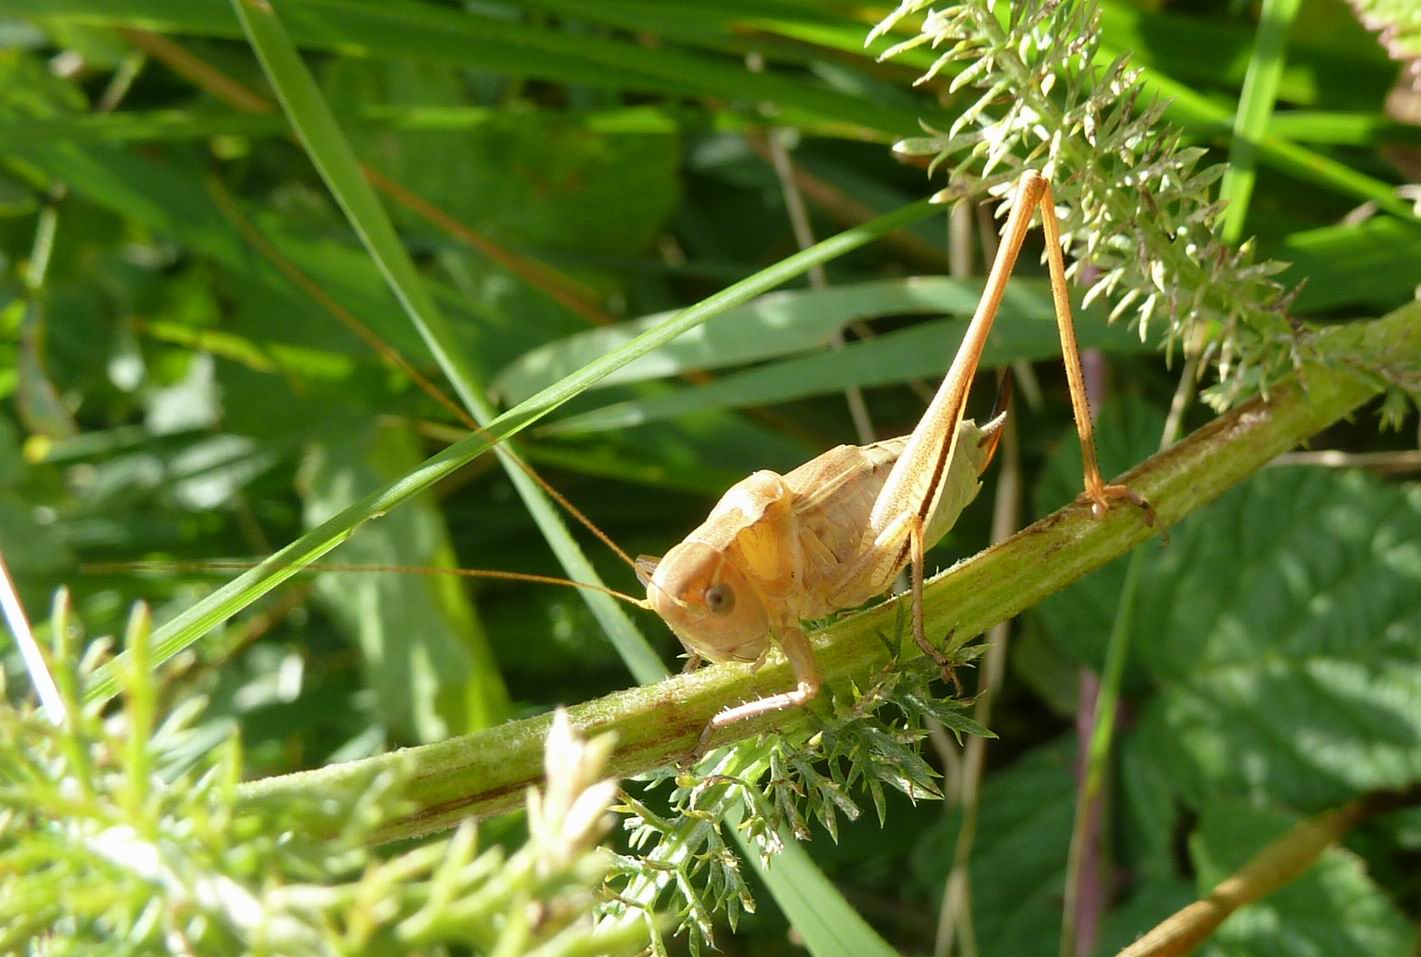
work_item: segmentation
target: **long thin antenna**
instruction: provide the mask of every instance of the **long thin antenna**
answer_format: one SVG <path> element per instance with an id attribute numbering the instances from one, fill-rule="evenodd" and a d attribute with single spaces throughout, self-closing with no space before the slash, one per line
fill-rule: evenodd
<path id="1" fill-rule="evenodd" d="M 301 566 L 302 573 L 384 573 L 503 580 L 565 586 L 600 592 L 645 610 L 653 610 L 647 601 L 600 585 L 552 576 L 499 570 L 420 566 L 350 563 L 316 562 Z M 80 571 L 89 574 L 191 571 L 200 572 L 223 572 L 248 570 L 259 565 L 255 560 L 220 560 L 89 563 L 80 566 Z"/>
<path id="2" fill-rule="evenodd" d="M 341 305 L 266 239 L 246 218 L 220 180 L 214 176 L 209 178 L 209 190 L 220 210 L 249 244 L 271 263 L 288 279 L 362 340 L 380 357 L 410 378 L 424 393 L 457 418 L 464 426 L 496 444 L 501 440 L 485 429 L 435 384 L 360 320 Z M 508 457 L 554 501 L 630 567 L 636 569 L 635 561 L 584 514 L 518 455 L 512 454 Z"/>

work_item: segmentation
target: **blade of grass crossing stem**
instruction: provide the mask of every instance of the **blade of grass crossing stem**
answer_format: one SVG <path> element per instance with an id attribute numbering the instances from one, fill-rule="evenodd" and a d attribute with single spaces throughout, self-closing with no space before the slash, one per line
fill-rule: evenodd
<path id="1" fill-rule="evenodd" d="M 355 155 L 295 47 L 266 0 L 232 0 L 240 21 L 287 115 L 327 185 L 468 410 L 484 426 L 496 418 L 478 376 L 456 334 L 425 289 L 392 224 L 360 170 Z M 598 585 L 602 583 L 545 493 L 513 459 L 512 450 L 498 448 L 501 463 L 569 577 Z M 662 662 L 620 605 L 606 594 L 584 591 L 583 598 L 638 681 L 646 683 L 665 676 Z"/>
<path id="2" fill-rule="evenodd" d="M 1137 550 L 1130 555 L 1119 605 L 1109 639 L 1093 716 L 1091 734 L 1086 753 L 1086 765 L 1077 796 L 1068 855 L 1059 957 L 1076 957 L 1078 907 L 1083 865 L 1091 815 L 1103 781 L 1113 738 L 1120 686 L 1129 653 L 1138 581 L 1146 551 Z"/>
<path id="3" fill-rule="evenodd" d="M 1287 33 L 1300 6 L 1300 0 L 1264 0 L 1255 42 L 1234 120 L 1228 164 L 1220 186 L 1220 197 L 1228 203 L 1223 213 L 1222 236 L 1226 242 L 1237 243 L 1242 238 L 1247 209 L 1256 178 L 1259 144 L 1265 136 L 1274 107 L 1283 66 Z"/>
<path id="4" fill-rule="evenodd" d="M 377 489 L 165 623 L 153 636 L 154 667 L 188 647 L 205 633 L 263 596 L 344 541 L 361 524 L 429 489 L 497 444 L 532 425 L 604 377 L 715 316 L 799 277 L 812 266 L 831 261 L 940 211 L 927 200 L 920 200 L 844 231 L 745 278 L 670 317 L 621 346 L 596 359 L 500 415 L 480 433 L 474 433 L 435 454 L 405 476 Z M 86 691 L 85 701 L 106 700 L 115 695 L 122 656 L 102 668 Z"/>
<path id="5" fill-rule="evenodd" d="M 898 957 L 897 952 L 880 936 L 844 898 L 797 840 L 786 837 L 782 848 L 767 867 L 760 859 L 758 850 L 737 826 L 742 810 L 738 807 L 726 817 L 743 855 L 766 885 L 780 910 L 802 938 L 805 946 L 814 957 L 839 957 L 844 954 L 859 957 Z"/>

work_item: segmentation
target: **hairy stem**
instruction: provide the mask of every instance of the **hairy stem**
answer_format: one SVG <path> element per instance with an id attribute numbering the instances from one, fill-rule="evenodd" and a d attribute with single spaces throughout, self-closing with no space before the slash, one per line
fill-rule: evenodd
<path id="1" fill-rule="evenodd" d="M 1269 392 L 1221 417 L 1120 478 L 1152 502 L 1163 525 L 1171 524 L 1206 504 L 1284 452 L 1354 410 L 1383 387 L 1375 377 L 1356 374 L 1342 363 L 1310 364 Z M 925 619 L 930 635 L 950 632 L 957 645 L 1030 607 L 1157 533 L 1133 509 L 1113 509 L 1103 520 L 1093 520 L 1088 507 L 1076 502 L 1041 520 L 1006 541 L 959 564 L 931 582 L 925 592 Z M 410 812 L 386 825 L 380 836 L 391 839 L 445 829 L 467 815 L 484 816 L 513 809 L 542 774 L 542 745 L 551 716 L 541 716 L 437 743 L 350 763 L 245 784 L 241 794 L 251 801 L 336 789 L 385 767 L 404 766 L 409 776 Z M 718 666 L 605 696 L 572 709 L 572 719 L 586 736 L 614 731 L 618 741 L 607 772 L 622 777 L 677 762 L 689 754 L 709 719 L 725 706 L 785 689 L 793 684 L 788 664 L 779 657 L 755 672 L 748 666 Z M 888 662 L 888 651 L 878 635 L 892 633 L 897 613 L 894 600 L 840 620 L 814 639 L 816 653 L 830 689 L 865 679 Z M 1396 364 L 1421 365 L 1421 306 L 1413 304 L 1384 318 L 1342 327 L 1319 336 L 1319 352 L 1377 357 Z M 804 720 L 802 713 L 786 712 L 734 724 L 715 735 L 715 745 L 747 738 L 776 726 L 788 727 Z M 904 655 L 919 653 L 905 642 Z"/>

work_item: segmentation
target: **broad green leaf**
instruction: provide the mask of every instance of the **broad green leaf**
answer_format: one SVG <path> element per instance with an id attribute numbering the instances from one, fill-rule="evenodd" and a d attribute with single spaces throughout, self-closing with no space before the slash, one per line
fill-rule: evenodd
<path id="1" fill-rule="evenodd" d="M 1075 745 L 1073 736 L 1066 736 L 1031 751 L 986 778 L 981 789 L 978 823 L 970 868 L 972 922 L 979 951 L 985 957 L 1047 957 L 1058 953 L 1061 899 L 1074 800 L 1073 766 Z M 923 841 L 911 858 L 914 880 L 935 903 L 941 899 L 943 885 L 951 865 L 960 822 L 958 812 L 944 814 L 940 825 Z"/>
<path id="2" fill-rule="evenodd" d="M 1389 486 L 1360 473 L 1291 468 L 1267 470 L 1171 531 L 1171 543 L 1149 559 L 1140 586 L 1135 664 L 1157 690 L 1148 702 L 1136 733 L 1181 796 L 1197 807 L 1212 794 L 1226 792 L 1309 811 L 1331 806 L 1369 790 L 1408 786 L 1421 775 L 1421 601 L 1421 488 Z M 1108 576 L 1096 575 L 1041 606 L 1041 613 L 1057 639 L 1087 659 L 1109 626 L 1116 586 Z"/>
<path id="3" fill-rule="evenodd" d="M 1389 895 L 1375 884 L 1362 860 L 1345 848 L 1335 847 L 1324 852 L 1313 867 L 1299 879 L 1259 901 L 1238 910 L 1226 920 L 1200 952 L 1201 957 L 1329 957 L 1346 954 L 1365 954 L 1369 957 L 1405 957 L 1415 953 L 1417 931 Z M 1189 845 L 1197 873 L 1199 894 L 1205 894 L 1298 821 L 1293 816 L 1259 808 L 1238 798 L 1218 797 L 1204 805 L 1200 825 Z"/>
<path id="4" fill-rule="evenodd" d="M 749 407 L 838 392 L 850 386 L 865 387 L 898 383 L 917 378 L 935 380 L 944 374 L 961 342 L 967 324 L 958 318 L 928 322 L 871 339 L 856 341 L 838 350 L 822 348 L 812 354 L 776 362 L 726 376 L 704 386 L 674 390 L 642 399 L 626 401 L 556 421 L 543 429 L 544 434 L 571 434 L 619 429 L 694 412 Z M 1031 310 L 1002 316 L 996 323 L 982 357 L 983 367 L 1053 358 L 1060 355 L 1059 335 L 1053 313 Z M 1143 352 L 1152 348 L 1123 326 L 1107 326 L 1101 321 L 1085 321 L 1077 326 L 1079 344 L 1113 353 Z"/>

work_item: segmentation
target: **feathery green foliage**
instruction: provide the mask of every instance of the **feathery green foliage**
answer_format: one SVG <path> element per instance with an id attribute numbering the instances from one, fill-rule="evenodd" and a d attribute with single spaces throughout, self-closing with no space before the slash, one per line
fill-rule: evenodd
<path id="1" fill-rule="evenodd" d="M 1086 303 L 1103 296 L 1112 301 L 1111 319 L 1127 313 L 1146 336 L 1153 321 L 1164 324 L 1169 346 L 1213 364 L 1220 378 L 1217 400 L 1228 406 L 1289 369 L 1296 355 L 1284 287 L 1273 278 L 1285 264 L 1256 261 L 1251 243 L 1228 247 L 1214 233 L 1221 207 L 1210 194 L 1224 167 L 1200 165 L 1206 150 L 1183 144 L 1180 131 L 1161 122 L 1167 104 L 1145 98 L 1139 69 L 1123 54 L 1104 65 L 1096 1 L 1015 0 L 1004 25 L 990 0 L 969 0 L 933 10 L 930 0 L 906 0 L 870 34 L 870 43 L 915 14 L 924 13 L 919 33 L 881 53 L 885 60 L 922 46 L 944 48 L 917 82 L 927 83 L 952 66 L 949 93 L 970 86 L 981 93 L 944 131 L 928 128 L 930 136 L 903 140 L 894 148 L 909 156 L 932 156 L 932 170 L 942 167 L 951 185 L 936 194 L 939 202 L 987 194 L 1003 196 L 1025 168 L 1039 169 L 1053 182 L 1070 273 L 1086 289 Z"/>
<path id="2" fill-rule="evenodd" d="M 1421 75 L 1421 8 L 1407 0 L 1349 0 L 1362 24 L 1371 30 L 1377 31 L 1379 40 L 1392 58 L 1406 64 L 1407 72 L 1414 80 Z"/>
<path id="3" fill-rule="evenodd" d="M 611 859 L 599 846 L 614 785 L 600 778 L 611 740 L 580 741 L 562 716 L 548 739 L 548 784 L 528 796 L 529 841 L 522 849 L 480 848 L 472 820 L 445 838 L 387 856 L 368 847 L 369 837 L 389 814 L 398 813 L 408 780 L 398 769 L 387 769 L 350 788 L 267 804 L 239 804 L 235 789 L 244 772 L 241 737 L 229 724 L 205 722 L 201 698 L 185 698 L 174 710 L 162 706 L 158 676 L 148 670 L 148 611 L 135 608 L 125 644 L 135 666 L 123 675 L 125 694 L 117 711 L 81 703 L 80 693 L 108 652 L 100 642 L 78 651 L 63 594 L 52 625 L 57 642 L 51 657 L 66 695 L 67 722 L 25 706 L 0 709 L 0 767 L 6 813 L 0 819 L 0 950 L 15 952 L 36 945 L 46 954 L 171 953 L 290 955 L 480 952 L 506 954 L 631 954 L 640 947 L 640 936 L 616 930 L 592 931 L 589 914 Z"/>
<path id="4" fill-rule="evenodd" d="M 899 661 L 881 638 L 905 606 L 872 608 L 815 628 L 828 685 L 815 704 L 733 729 L 744 741 L 676 773 L 715 710 L 789 685 L 785 662 L 720 667 L 640 686 L 578 595 L 521 584 L 327 575 L 308 586 L 298 567 L 353 535 L 343 560 L 558 573 L 545 542 L 481 439 L 335 321 L 328 296 L 432 379 L 449 369 L 472 405 L 505 400 L 496 428 L 630 552 L 664 553 L 729 484 L 761 467 L 785 471 L 849 437 L 837 391 L 860 385 L 881 434 L 906 432 L 923 408 L 908 388 L 938 380 L 982 283 L 958 253 L 989 259 L 997 221 L 963 200 L 949 240 L 959 274 L 939 278 L 948 254 L 910 154 L 952 174 L 940 200 L 1000 195 L 1025 166 L 1052 175 L 1097 384 L 1110 472 L 1141 463 L 1141 448 L 1116 457 L 1121 392 L 1157 441 L 1174 371 L 1149 353 L 1161 342 L 1194 358 L 1222 404 L 1266 386 L 1274 400 L 1215 421 L 1184 408 L 1184 443 L 1137 474 L 1168 520 L 1196 511 L 1163 552 L 1144 554 L 1115 754 L 1100 762 L 1102 840 L 1077 871 L 1077 952 L 1110 953 L 1199 895 L 1302 814 L 1417 784 L 1415 554 L 1416 496 L 1406 483 L 1267 472 L 1209 510 L 1201 503 L 1386 386 L 1383 414 L 1408 423 L 1420 378 L 1413 299 L 1421 230 L 1403 191 L 1417 134 L 1382 110 L 1398 68 L 1340 2 L 1313 0 L 1262 26 L 1227 0 L 1151 9 L 1126 0 L 907 2 L 881 26 L 887 61 L 863 50 L 870 14 L 850 0 L 502 0 L 467 5 L 420 0 L 9 0 L 0 16 L 0 543 L 31 609 L 66 584 L 95 633 L 120 632 L 136 599 L 154 607 L 154 637 L 135 624 L 126 650 L 93 642 L 82 661 L 68 627 L 51 658 L 75 721 L 57 729 L 29 703 L 20 656 L 4 656 L 9 701 L 0 711 L 0 943 L 45 952 L 613 953 L 636 949 L 880 955 L 928 952 L 954 851 L 976 843 L 948 885 L 966 893 L 956 945 L 986 957 L 1058 954 L 1077 728 L 1095 711 L 1091 679 L 1121 595 L 1112 569 L 1030 609 L 1147 533 L 1122 514 L 1095 525 L 1070 508 L 927 586 L 929 634 L 953 648 L 990 623 L 1020 613 L 979 790 L 950 736 L 922 737 L 927 719 L 986 741 L 909 641 Z M 1257 957 L 1282 933 L 1296 951 L 1410 954 L 1418 892 L 1405 867 L 1420 846 L 1414 808 L 1367 824 L 1298 883 L 1224 925 L 1219 945 Z M 986 364 L 1042 362 L 1038 398 L 1018 403 L 1019 465 L 1006 474 L 1051 513 L 1079 493 L 1079 472 L 1045 464 L 1074 445 L 1041 270 L 1023 258 Z M 1396 470 L 1415 458 L 1364 415 L 1315 439 Z M 1242 248 L 1219 240 L 1218 161 L 1252 184 Z M 1414 58 L 1410 3 L 1355 0 L 1392 51 Z M 943 567 L 989 543 L 986 495 L 928 562 Z M 675 639 L 648 617 L 637 681 L 669 672 Z M 238 581 L 173 562 L 272 557 Z M 611 784 L 622 774 L 622 823 L 596 850 Z M 530 804 L 527 787 L 605 756 L 609 769 L 556 783 Z M 619 733 L 578 746 L 551 714 L 563 702 L 583 729 Z M 597 573 L 620 589 L 635 586 L 588 538 Z M 466 813 L 517 812 L 472 830 Z M 1278 377 L 1303 362 L 1308 392 Z M 399 299 L 435 333 L 426 345 Z M 828 288 L 796 288 L 817 267 Z M 1261 60 L 1267 83 L 1240 89 Z M 790 224 L 797 189 L 809 222 Z"/>

